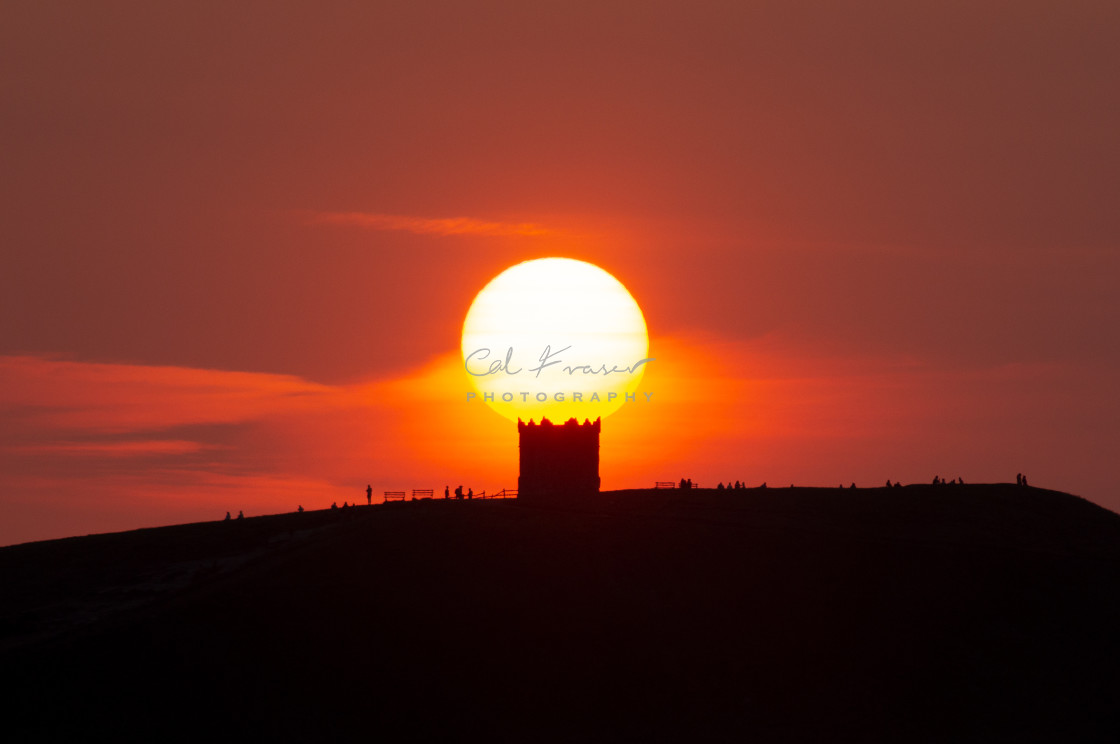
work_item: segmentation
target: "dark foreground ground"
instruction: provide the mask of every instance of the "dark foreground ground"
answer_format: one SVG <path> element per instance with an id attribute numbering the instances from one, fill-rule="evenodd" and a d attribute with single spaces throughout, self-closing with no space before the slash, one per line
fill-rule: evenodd
<path id="1" fill-rule="evenodd" d="M 608 493 L 580 506 L 536 506 L 515 502 L 418 502 L 173 527 L 0 548 L 0 673 L 4 678 L 0 735 L 5 741 L 90 740 L 96 731 L 122 740 L 365 741 L 432 740 L 1029 742 L 1120 741 L 1120 517 L 1076 497 L 1033 488 L 979 485 L 850 490 L 826 489 Z"/>

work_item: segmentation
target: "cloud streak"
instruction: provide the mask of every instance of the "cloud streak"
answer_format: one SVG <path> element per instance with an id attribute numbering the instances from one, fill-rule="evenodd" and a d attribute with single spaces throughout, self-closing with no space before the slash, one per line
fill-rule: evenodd
<path id="1" fill-rule="evenodd" d="M 342 404 L 338 389 L 286 375 L 173 367 L 65 361 L 26 356 L 20 357 L 0 357 L 0 414 L 55 431 L 101 433 L 105 434 L 163 430 L 186 425 L 234 423 L 256 419 L 281 411 L 316 409 Z"/>
<path id="2" fill-rule="evenodd" d="M 132 457 L 152 455 L 172 455 L 196 453 L 214 447 L 199 442 L 184 440 L 140 440 L 101 442 L 65 442 L 20 446 L 13 448 L 16 453 L 30 455 L 82 455 L 102 457 Z"/>
<path id="3" fill-rule="evenodd" d="M 554 231 L 534 223 L 517 223 L 482 220 L 468 217 L 434 218 L 359 212 L 322 212 L 313 214 L 309 220 L 309 224 L 345 225 L 380 231 L 402 231 L 422 235 L 448 236 L 465 235 L 500 237 L 531 237 L 548 235 Z"/>

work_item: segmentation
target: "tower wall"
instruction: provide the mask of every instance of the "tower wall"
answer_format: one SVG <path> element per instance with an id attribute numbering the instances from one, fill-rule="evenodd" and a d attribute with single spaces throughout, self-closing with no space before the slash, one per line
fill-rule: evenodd
<path id="1" fill-rule="evenodd" d="M 601 419 L 580 424 L 573 418 L 561 425 L 555 425 L 546 418 L 539 423 L 518 421 L 520 458 L 520 473 L 518 481 L 519 498 L 553 498 L 574 497 L 598 493 L 600 487 L 599 466 L 599 439 Z"/>

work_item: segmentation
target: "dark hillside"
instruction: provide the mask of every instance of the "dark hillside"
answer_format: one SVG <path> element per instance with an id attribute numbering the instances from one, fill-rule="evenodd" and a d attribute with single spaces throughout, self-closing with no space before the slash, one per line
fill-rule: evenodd
<path id="1" fill-rule="evenodd" d="M 774 489 L 616 492 L 566 507 L 506 502 L 423 501 L 101 535 L 0 549 L 0 667 L 15 689 L 4 699 L 11 741 L 87 738 L 95 730 L 150 742 L 239 737 L 251 741 L 449 739 L 534 740 L 1117 741 L 1120 732 L 1120 516 L 1065 493 L 1000 485 L 879 489 Z"/>

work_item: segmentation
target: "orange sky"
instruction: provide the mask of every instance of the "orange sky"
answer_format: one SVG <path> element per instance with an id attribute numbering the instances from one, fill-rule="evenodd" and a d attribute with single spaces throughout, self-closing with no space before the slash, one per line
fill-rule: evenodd
<path id="1" fill-rule="evenodd" d="M 109 5 L 44 2 L 0 9 L 0 507 L 0 544 L 113 529 L 328 505 L 362 496 L 363 489 L 516 486 L 516 428 L 478 403 L 468 404 L 457 358 L 461 322 L 475 293 L 506 266 L 555 254 L 594 262 L 620 278 L 644 309 L 654 357 L 642 386 L 653 400 L 626 407 L 603 425 L 603 487 L 638 486 L 689 475 L 703 484 L 735 478 L 778 485 L 929 481 L 935 474 L 975 481 L 1012 480 L 1016 472 L 1120 510 L 1112 469 L 1120 444 L 1120 356 L 1118 103 L 1120 7 L 1104 2 L 619 3 L 174 3 Z"/>

